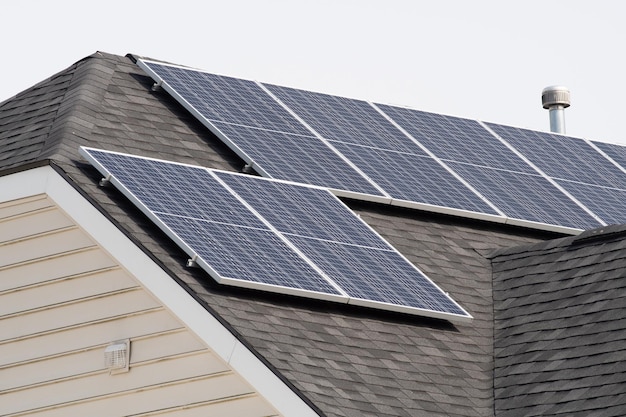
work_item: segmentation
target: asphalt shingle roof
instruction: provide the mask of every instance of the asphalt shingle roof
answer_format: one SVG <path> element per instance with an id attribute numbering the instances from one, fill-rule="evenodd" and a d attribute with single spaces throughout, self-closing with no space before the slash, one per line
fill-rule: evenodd
<path id="1" fill-rule="evenodd" d="M 50 161 L 95 205 L 163 267 L 289 384 L 325 416 L 494 416 L 494 341 L 491 261 L 487 255 L 497 249 L 542 241 L 555 236 L 546 233 L 362 202 L 346 201 L 358 214 L 474 316 L 472 323 L 454 325 L 445 321 L 420 318 L 218 286 L 202 270 L 185 268 L 186 255 L 115 189 L 98 187 L 99 173 L 79 157 L 78 146 L 82 145 L 234 171 L 243 168 L 243 162 L 163 91 L 151 90 L 153 82 L 128 58 L 98 52 L 10 100 L 0 104 L 0 171 L 14 169 L 36 161 Z M 516 324 L 514 316 L 501 315 L 510 308 L 524 310 L 502 294 L 518 290 L 507 275 L 516 276 L 525 265 L 524 255 L 504 252 L 496 257 L 499 325 L 497 385 L 497 396 L 521 403 L 524 397 L 508 391 L 516 385 L 501 370 L 515 365 L 513 357 L 524 352 L 514 350 L 523 342 L 507 343 L 519 334 L 501 333 L 508 328 L 528 323 L 526 319 Z M 582 261 L 568 258 L 559 252 L 560 244 L 551 242 L 537 247 L 537 256 L 553 246 L 566 265 L 563 271 L 577 272 L 583 270 L 567 266 L 580 261 L 593 271 L 592 256 Z M 604 305 L 599 292 L 612 288 L 609 283 L 595 288 L 596 298 L 575 302 L 579 309 L 588 304 Z M 538 264 L 528 283 L 520 286 L 523 295 L 533 296 L 532 277 L 550 266 Z M 572 391 L 559 390 L 563 402 L 583 389 L 572 376 L 569 380 Z M 529 300 L 530 305 L 557 303 L 562 310 L 570 307 L 567 300 L 551 300 Z M 600 308 L 603 312 L 593 318 L 609 324 L 616 312 Z M 537 319 L 552 319 L 550 312 L 538 310 L 532 321 L 542 331 Z M 614 384 L 606 384 L 603 389 L 615 392 L 620 386 L 617 379 Z M 540 344 L 536 346 L 563 360 L 568 359 Z M 592 379 L 597 365 L 590 363 L 585 369 Z M 496 411 L 509 412 L 498 399 Z M 608 394 L 596 397 L 611 401 L 618 401 Z M 568 301 L 584 295 L 568 294 Z M 523 395 L 542 395 L 530 390 Z M 516 373 L 523 374 L 523 362 Z M 532 380 L 518 385 L 531 386 Z"/>
<path id="2" fill-rule="evenodd" d="M 621 416 L 626 414 L 626 297 L 626 226 L 612 226 L 587 232 L 578 236 L 498 252 L 493 258 L 495 325 L 495 371 L 496 415 L 501 416 L 552 415 L 583 416 Z"/>

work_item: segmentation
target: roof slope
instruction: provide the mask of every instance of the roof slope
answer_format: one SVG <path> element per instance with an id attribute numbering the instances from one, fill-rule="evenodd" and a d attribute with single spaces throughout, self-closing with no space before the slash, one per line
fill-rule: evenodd
<path id="1" fill-rule="evenodd" d="M 176 246 L 115 189 L 98 187 L 98 172 L 78 157 L 78 146 L 82 145 L 222 169 L 239 170 L 244 163 L 164 92 L 151 90 L 152 82 L 129 58 L 96 53 L 41 84 L 0 105 L 0 120 L 11 120 L 0 126 L 0 170 L 36 161 L 49 161 L 62 169 L 73 184 L 205 306 L 291 385 L 315 406 L 323 416 L 412 416 L 416 415 L 467 416 L 493 416 L 493 323 L 490 261 L 484 255 L 495 249 L 546 239 L 548 234 L 384 206 L 348 201 L 352 208 L 475 317 L 472 323 L 454 326 L 445 321 L 424 319 L 218 286 L 202 271 L 185 267 L 186 255 Z M 29 127 L 36 114 L 44 118 L 35 130 Z"/>
<path id="2" fill-rule="evenodd" d="M 72 80 L 74 72 L 78 64 L 77 64 L 67 70 L 0 104 L 0 142 L 1 146 L 0 157 L 0 167 L 8 168 L 36 160 L 49 145 L 48 141 L 51 136 L 50 132 Z"/>
<path id="3" fill-rule="evenodd" d="M 495 319 L 495 403 L 497 416 L 547 415 L 592 416 L 626 416 L 626 316 L 624 312 L 626 305 L 626 226 L 612 226 L 585 232 L 579 236 L 498 252 L 493 259 Z"/>

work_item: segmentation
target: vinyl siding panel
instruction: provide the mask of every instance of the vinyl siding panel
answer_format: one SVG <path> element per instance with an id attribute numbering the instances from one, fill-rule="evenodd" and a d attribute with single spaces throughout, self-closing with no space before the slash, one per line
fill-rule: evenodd
<path id="1" fill-rule="evenodd" d="M 2 304 L 0 304 L 0 318 L 8 314 L 14 314 L 47 307 L 93 297 L 118 291 L 126 291 L 137 288 L 137 284 L 121 269 L 117 268 L 96 272 L 91 272 L 79 275 L 72 275 L 68 277 L 52 281 L 47 281 L 42 284 L 12 291 L 2 294 Z"/>
<path id="2" fill-rule="evenodd" d="M 0 205 L 0 416 L 106 416 L 151 415 L 184 416 L 209 415 L 264 416 L 277 415 L 276 411 L 202 341 L 190 331 L 159 301 L 52 202 L 44 196 L 38 196 Z M 131 339 L 130 372 L 111 374 L 104 364 L 104 350 L 109 343 L 124 339 Z"/>
<path id="3" fill-rule="evenodd" d="M 110 294 L 46 308 L 41 308 L 33 312 L 13 315 L 0 320 L 0 341 L 4 341 L 58 330 L 92 322 L 97 322 L 160 307 L 148 294 L 143 291 L 135 290 Z"/>
<path id="4" fill-rule="evenodd" d="M 73 403 L 60 407 L 34 411 L 27 416 L 36 417 L 71 417 L 100 416 L 115 417 L 132 415 L 133 417 L 148 416 L 185 417 L 222 417 L 226 416 L 241 417 L 276 416 L 276 412 L 262 398 L 254 394 L 238 394 L 247 387 L 234 374 L 220 374 L 214 376 L 190 380 L 183 383 L 174 383 L 167 385 L 152 387 L 139 391 L 122 393 L 92 400 Z M 105 415 L 102 410 L 107 410 Z"/>
<path id="5" fill-rule="evenodd" d="M 19 240 L 0 243 L 0 268 L 10 265 L 33 260 L 61 254 L 74 250 L 78 247 L 84 248 L 93 245 L 93 242 L 80 230 L 76 228 L 68 228 L 70 229 L 55 230 L 40 235 Z M 0 235 L 4 230 L 0 229 Z"/>
<path id="6" fill-rule="evenodd" d="M 61 353 L 55 356 L 50 356 L 5 368 L 2 372 L 3 377 L 0 381 L 0 391 L 14 390 L 36 385 L 48 383 L 82 375 L 86 375 L 104 371 L 103 354 L 106 344 L 100 344 L 77 351 Z M 132 353 L 130 358 L 132 367 L 139 364 L 162 359 L 191 352 L 199 352 L 204 350 L 204 346 L 188 332 L 179 330 L 168 333 L 162 333 L 133 339 Z"/>
<path id="7" fill-rule="evenodd" d="M 97 362 L 101 364 L 100 372 L 78 376 L 46 384 L 3 393 L 2 407 L 3 412 L 8 414 L 37 409 L 58 406 L 75 402 L 91 400 L 100 396 L 110 396 L 183 381 L 227 371 L 225 367 L 215 361 L 202 360 L 202 354 L 194 354 L 185 356 L 176 356 L 145 364 L 136 364 L 130 372 L 116 375 L 112 375 L 104 368 L 102 359 Z M 126 401 L 135 401 L 134 397 L 129 397 Z M 249 393 L 251 388 L 247 388 L 245 393 Z M 242 390 L 240 385 L 235 392 Z M 234 381 L 222 381 L 226 384 Z"/>
<path id="8" fill-rule="evenodd" d="M 67 228 L 73 226 L 72 222 L 59 211 L 52 207 L 47 208 L 42 208 L 36 211 L 25 213 L 21 215 L 15 215 L 6 219 L 0 223 L 0 243 L 8 241 L 22 239 L 31 236 L 35 236 L 44 231 Z"/>
<path id="9" fill-rule="evenodd" d="M 17 200 L 0 203 L 0 220 L 17 215 L 21 215 L 41 209 L 53 207 L 54 203 L 48 199 L 45 195 L 41 194 L 30 197 Z"/>
<path id="10" fill-rule="evenodd" d="M 93 247 L 75 249 L 56 256 L 51 256 L 42 259 L 30 260 L 4 267 L 0 267 L 0 293 L 4 291 L 18 288 L 30 285 L 35 285 L 62 278 L 66 278 L 93 271 L 96 271 L 117 266 L 112 259 L 104 252 L 97 247 Z"/>
<path id="11" fill-rule="evenodd" d="M 104 345 L 116 340 L 128 339 L 182 328 L 181 323 L 165 310 L 152 310 L 122 317 L 116 317 L 97 323 L 87 323 L 72 327 L 37 335 L 30 335 L 19 340 L 0 342 L 0 379 L 3 374 L 4 368 L 69 352 L 75 352 L 95 346 Z"/>

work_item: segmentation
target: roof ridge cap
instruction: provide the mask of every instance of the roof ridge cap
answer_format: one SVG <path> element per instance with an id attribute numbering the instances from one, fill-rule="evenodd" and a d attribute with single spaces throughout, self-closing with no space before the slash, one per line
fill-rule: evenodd
<path id="1" fill-rule="evenodd" d="M 98 72 L 98 78 L 102 78 L 103 71 L 94 67 L 101 62 L 111 62 L 111 57 L 105 56 L 110 54 L 97 52 L 78 61 L 71 66 L 72 75 L 68 86 L 57 109 L 53 120 L 50 124 L 46 139 L 37 158 L 46 158 L 53 159 L 59 148 L 68 138 L 81 131 L 84 135 L 93 128 L 93 121 L 87 120 L 93 118 L 83 110 L 90 102 L 102 100 L 109 80 L 114 71 L 110 71 L 106 80 L 98 85 L 92 80 L 86 82 L 92 73 Z"/>

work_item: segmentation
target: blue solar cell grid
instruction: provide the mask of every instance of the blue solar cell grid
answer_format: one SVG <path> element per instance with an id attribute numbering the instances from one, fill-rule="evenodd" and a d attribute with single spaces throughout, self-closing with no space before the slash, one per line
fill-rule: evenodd
<path id="1" fill-rule="evenodd" d="M 253 81 L 211 74 L 195 70 L 143 61 L 144 63 L 209 121 L 217 121 L 295 134 L 310 135 L 309 131 L 286 111 L 278 103 Z"/>
<path id="2" fill-rule="evenodd" d="M 204 221 L 199 219 L 161 214 L 160 219 L 171 229 L 209 265 L 220 275 L 220 279 L 240 280 L 282 287 L 340 295 L 336 289 L 290 248 L 272 231 Z"/>
<path id="3" fill-rule="evenodd" d="M 592 143 L 609 156 L 609 157 L 623 168 L 626 169 L 626 146 L 595 141 Z"/>
<path id="4" fill-rule="evenodd" d="M 174 95 L 189 103 L 211 130 L 226 141 L 246 162 L 253 163 L 258 171 L 269 177 L 328 187 L 333 189 L 384 197 L 383 193 L 319 139 L 254 82 L 166 65 L 143 61 L 145 65 L 174 90 Z"/>
<path id="5" fill-rule="evenodd" d="M 621 224 L 626 223 L 626 190 L 598 186 L 562 180 L 557 180 L 558 184 L 569 192 L 573 196 L 592 211 L 607 224 Z"/>
<path id="6" fill-rule="evenodd" d="M 143 204 L 166 233 L 172 233 L 179 239 L 182 246 L 190 249 L 218 273 L 217 281 L 227 278 L 253 283 L 271 285 L 335 295 L 340 293 L 270 230 L 265 224 L 234 196 L 206 169 L 95 150 L 86 150 L 97 162 L 137 199 L 139 204 Z"/>
<path id="7" fill-rule="evenodd" d="M 445 161 L 452 161 L 528 173 L 535 173 L 534 169 L 526 163 L 494 136 L 480 125 L 477 121 L 380 104 L 376 104 L 380 109 L 437 157 Z"/>
<path id="8" fill-rule="evenodd" d="M 204 168 L 95 150 L 88 151 L 112 175 L 118 180 L 143 204 L 153 213 L 164 213 L 224 223 L 234 224 L 251 227 L 266 228 L 264 224 L 235 197 L 222 187 L 220 183 Z"/>
<path id="9" fill-rule="evenodd" d="M 267 84 L 262 86 L 254 82 L 161 63 L 139 61 L 175 97 L 199 114 L 200 119 L 243 158 L 265 176 L 316 185 L 373 199 L 392 199 L 392 204 L 413 204 L 479 213 L 501 217 L 502 213 L 515 219 L 578 228 L 598 225 L 575 202 L 544 181 L 535 178 L 536 170 L 476 121 L 380 104 L 372 105 L 364 101 Z M 553 180 L 561 179 L 613 189 L 626 190 L 626 174 L 583 140 L 489 123 L 488 127 Z M 626 165 L 624 148 L 597 144 L 619 164 Z M 529 178 L 541 188 L 535 190 L 520 185 L 528 194 L 515 191 L 504 181 L 504 177 L 520 183 Z M 450 167 L 464 167 L 455 172 L 482 194 L 482 199 L 438 164 L 438 160 Z M 609 218 L 615 219 L 617 209 L 609 208 Z M 551 198 L 542 197 L 548 191 L 556 194 Z M 480 167 L 492 168 L 496 171 L 482 171 Z M 527 201 L 515 202 L 511 198 L 519 198 Z M 305 124 L 322 137 L 317 137 Z M 602 203 L 594 202 L 593 206 L 600 207 Z"/>
<path id="10" fill-rule="evenodd" d="M 372 195 L 383 196 L 381 192 L 330 148 L 317 138 L 308 136 L 293 135 L 280 132 L 272 132 L 240 126 L 231 125 L 215 122 L 215 126 L 228 137 L 234 141 L 263 171 L 267 172 L 270 177 L 320 186 Z"/>
<path id="11" fill-rule="evenodd" d="M 353 145 L 333 142 L 334 146 L 351 160 L 358 164 L 364 172 L 384 189 L 395 199 L 453 208 L 489 214 L 498 215 L 491 207 L 432 158 L 428 157 Z"/>
<path id="12" fill-rule="evenodd" d="M 286 234 L 304 236 L 319 239 L 386 249 L 390 249 L 389 245 L 376 233 L 366 225 L 348 208 L 341 201 L 324 189 L 308 188 L 290 184 L 273 181 L 266 181 L 254 177 L 221 172 L 215 173 L 223 181 L 265 219 L 280 232 Z"/>
<path id="13" fill-rule="evenodd" d="M 266 85 L 267 88 L 326 140 L 330 140 L 377 148 L 399 151 L 421 155 L 427 154 L 422 150 L 378 112 L 366 101 L 352 99 L 290 88 L 273 85 Z"/>
<path id="14" fill-rule="evenodd" d="M 499 125 L 489 123 L 489 127 L 520 152 L 547 175 L 553 178 L 579 182 L 589 184 L 626 189 L 626 174 L 612 164 L 604 157 L 583 140 L 566 136 Z"/>
<path id="15" fill-rule="evenodd" d="M 271 182 L 235 174 L 217 173 L 219 177 L 265 219 L 317 265 L 330 278 L 351 297 L 370 302 L 378 302 L 462 315 L 467 314 L 418 270 L 383 240 L 336 198 L 324 190 L 307 188 L 285 183 Z"/>
<path id="16" fill-rule="evenodd" d="M 451 162 L 450 166 L 505 213 L 506 217 L 580 229 L 587 229 L 602 226 L 598 222 L 542 176 L 530 174 L 526 174 Z"/>
<path id="17" fill-rule="evenodd" d="M 345 245 L 326 241 L 294 236 L 289 239 L 322 269 L 327 275 L 332 277 L 350 297 L 362 300 L 368 300 L 460 315 L 467 314 L 429 280 L 396 252 L 357 246 Z M 353 277 L 359 277 L 358 281 Z"/>

